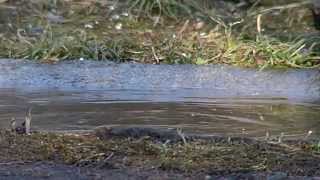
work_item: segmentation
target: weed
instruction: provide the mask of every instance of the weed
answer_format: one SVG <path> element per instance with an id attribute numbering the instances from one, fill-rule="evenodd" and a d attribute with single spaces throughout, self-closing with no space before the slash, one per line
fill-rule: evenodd
<path id="1" fill-rule="evenodd" d="M 320 151 L 320 141 L 317 143 L 313 144 L 312 148 L 317 152 L 319 153 Z"/>
<path id="2" fill-rule="evenodd" d="M 131 12 L 132 11 L 136 10 L 139 16 L 144 15 L 152 16 L 153 15 L 170 17 L 171 18 L 176 18 L 180 15 L 191 15 L 192 11 L 192 8 L 189 3 L 186 2 L 182 0 L 128 0 L 128 3 L 130 7 Z"/>
<path id="3" fill-rule="evenodd" d="M 32 38 L 19 36 L 14 39 L 10 39 L 3 37 L 0 40 L 1 44 L 4 44 L 0 48 L 1 56 L 12 58 L 19 58 L 30 59 L 53 62 L 61 60 L 74 59 L 84 58 L 85 59 L 94 59 L 98 60 L 107 59 L 121 59 L 120 52 L 123 51 L 119 45 L 120 43 L 114 40 L 110 41 L 107 39 L 98 40 L 98 37 L 83 30 L 77 29 L 71 32 L 72 33 L 61 34 L 54 32 L 50 26 L 47 26 L 43 34 L 38 38 Z"/>

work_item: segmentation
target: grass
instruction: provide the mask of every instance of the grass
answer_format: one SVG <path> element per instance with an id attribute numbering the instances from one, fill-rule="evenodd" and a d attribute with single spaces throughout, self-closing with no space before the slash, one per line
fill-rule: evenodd
<path id="1" fill-rule="evenodd" d="M 68 33 L 62 33 L 54 32 L 50 26 L 47 26 L 44 33 L 39 37 L 35 38 L 31 38 L 18 36 L 14 39 L 10 39 L 2 37 L 0 40 L 1 44 L 5 45 L 0 48 L 0 56 L 4 57 L 13 58 L 19 58 L 35 60 L 39 60 L 43 62 L 56 62 L 61 60 L 76 59 L 94 59 L 98 60 L 107 59 L 121 60 L 124 56 L 122 56 L 122 49 L 124 46 L 120 47 L 119 45 L 121 42 L 105 39 L 102 41 L 98 40 L 98 37 L 85 31 L 86 30 L 77 29 Z"/>
<path id="2" fill-rule="evenodd" d="M 265 24 L 269 22 L 267 14 L 259 19 L 258 31 L 256 28 L 257 16 L 240 15 L 231 17 L 227 14 L 220 14 L 214 11 L 214 7 L 208 8 L 204 2 L 196 3 L 192 1 L 172 0 L 129 0 L 122 4 L 112 5 L 112 11 L 109 5 L 88 1 L 86 5 L 56 1 L 50 6 L 46 4 L 46 10 L 42 10 L 39 16 L 33 17 L 28 17 L 15 29 L 0 36 L 0 57 L 7 58 L 21 58 L 38 60 L 44 62 L 57 62 L 61 60 L 76 59 L 112 60 L 119 62 L 134 61 L 143 63 L 196 64 L 216 64 L 221 63 L 239 66 L 265 68 L 272 67 L 315 68 L 320 66 L 319 46 L 314 39 L 319 37 L 315 35 L 307 37 L 293 37 L 273 35 Z M 48 10 L 59 8 L 66 19 L 66 23 L 51 23 L 43 17 Z M 34 27 L 40 27 L 44 32 L 36 36 L 30 35 L 27 30 L 30 25 Z M 81 15 L 84 9 L 89 8 L 93 9 L 85 16 Z M 288 31 L 287 27 L 281 27 L 277 31 Z M 300 24 L 305 22 L 300 16 Z M 264 26 L 266 31 L 261 32 Z M 39 5 L 37 5 L 37 11 L 39 11 Z M 101 14 L 107 14 L 106 18 Z M 71 14 L 70 9 L 74 10 Z"/>
<path id="3" fill-rule="evenodd" d="M 312 147 L 316 152 L 320 152 L 320 142 L 317 143 L 312 146 Z"/>
<path id="4" fill-rule="evenodd" d="M 138 13 L 139 16 L 145 15 L 150 16 L 150 17 L 154 15 L 161 16 L 165 16 L 176 19 L 179 15 L 187 15 L 191 16 L 192 10 L 193 9 L 190 3 L 191 2 L 186 2 L 182 0 L 129 0 L 127 3 L 130 5 L 129 9 Z"/>
<path id="5" fill-rule="evenodd" d="M 100 137 L 93 134 L 78 134 L 34 133 L 30 135 L 20 135 L 7 131 L 1 130 L 0 135 L 1 139 L 0 152 L 0 162 L 4 163 L 9 162 L 24 162 L 47 161 L 83 166 L 122 168 L 127 167 L 136 167 L 145 168 L 152 167 L 163 170 L 190 173 L 229 174 L 231 173 L 265 171 L 283 171 L 295 175 L 319 175 L 316 164 L 320 162 L 318 150 L 312 148 L 312 144 L 305 143 L 293 142 L 286 144 L 277 144 L 260 141 L 244 141 L 240 140 L 223 138 L 214 139 L 211 141 L 205 140 L 187 141 L 189 142 L 164 143 L 156 140 L 150 137 L 132 138 L 109 137 L 108 139 L 100 139 Z"/>

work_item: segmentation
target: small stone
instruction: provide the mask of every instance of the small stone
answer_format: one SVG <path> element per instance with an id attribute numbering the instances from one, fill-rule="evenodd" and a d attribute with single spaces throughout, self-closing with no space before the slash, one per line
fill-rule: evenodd
<path id="1" fill-rule="evenodd" d="M 124 16 L 128 17 L 130 15 L 126 12 L 124 12 L 123 11 L 122 16 Z"/>
<path id="2" fill-rule="evenodd" d="M 122 29 L 122 24 L 121 23 L 117 23 L 115 26 L 115 29 L 120 30 Z"/>
<path id="3" fill-rule="evenodd" d="M 112 20 L 116 20 L 120 19 L 120 16 L 116 14 L 117 15 L 113 15 L 111 18 Z"/>
<path id="4" fill-rule="evenodd" d="M 93 29 L 93 25 L 89 24 L 85 24 L 85 26 L 84 27 L 88 29 Z"/>
<path id="5" fill-rule="evenodd" d="M 199 34 L 201 35 L 199 36 L 203 37 L 207 35 L 205 32 L 203 32 Z"/>
<path id="6" fill-rule="evenodd" d="M 65 20 L 64 19 L 62 16 L 56 15 L 50 12 L 47 14 L 47 20 L 52 23 L 64 23 Z"/>
<path id="7" fill-rule="evenodd" d="M 113 6 L 109 6 L 109 10 L 113 11 L 114 9 L 115 11 L 115 7 Z"/>
<path id="8" fill-rule="evenodd" d="M 198 30 L 202 29 L 204 27 L 205 23 L 202 21 L 198 22 L 194 25 L 194 27 L 197 31 Z"/>

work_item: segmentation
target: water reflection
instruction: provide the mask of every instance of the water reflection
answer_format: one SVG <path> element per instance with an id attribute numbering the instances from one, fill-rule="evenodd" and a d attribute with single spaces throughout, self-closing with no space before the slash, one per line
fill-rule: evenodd
<path id="1" fill-rule="evenodd" d="M 129 126 L 175 127 L 184 129 L 184 131 L 202 133 L 233 135 L 240 135 L 244 133 L 248 136 L 264 136 L 268 130 L 273 136 L 283 132 L 289 135 L 301 135 L 306 134 L 309 130 L 313 131 L 315 136 L 320 134 L 320 106 L 312 103 L 294 103 L 285 99 L 277 98 L 240 98 L 234 99 L 214 98 L 180 97 L 167 101 L 167 96 L 159 102 L 159 98 L 166 92 L 161 92 L 160 95 L 155 93 L 147 95 L 140 92 L 135 92 L 129 91 L 134 95 L 127 94 L 122 97 L 116 92 L 109 91 L 103 92 L 87 92 L 83 93 L 77 92 L 61 92 L 31 93 L 25 94 L 12 91 L 2 91 L 0 101 L 0 123 L 1 127 L 8 127 L 12 117 L 22 120 L 28 107 L 33 107 L 33 128 L 40 130 L 58 131 L 73 130 L 87 130 L 104 125 L 114 126 L 118 125 Z"/>

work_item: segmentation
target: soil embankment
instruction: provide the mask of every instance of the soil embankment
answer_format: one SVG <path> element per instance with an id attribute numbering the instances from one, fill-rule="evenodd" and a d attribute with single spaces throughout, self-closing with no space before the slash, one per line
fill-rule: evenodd
<path id="1" fill-rule="evenodd" d="M 280 179 L 314 179 L 310 177 L 320 176 L 319 166 L 320 162 L 319 153 L 319 146 L 316 142 L 308 141 L 306 139 L 290 141 L 275 139 L 258 140 L 239 137 L 197 136 L 185 134 L 178 130 L 163 130 L 140 128 L 102 128 L 97 129 L 95 133 L 81 134 L 71 134 L 34 133 L 29 136 L 16 134 L 9 131 L 1 131 L 1 146 L 0 151 L 1 155 L 0 178 L 17 179 L 22 178 L 37 179 L 46 178 L 50 179 L 69 177 L 73 179 L 108 179 L 112 178 L 131 179 L 214 179 L 222 178 L 229 179 L 239 178 L 244 179 L 250 178 L 255 179 L 263 178 Z"/>

